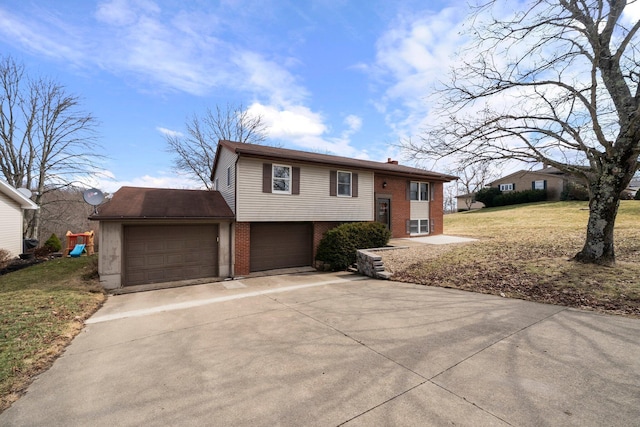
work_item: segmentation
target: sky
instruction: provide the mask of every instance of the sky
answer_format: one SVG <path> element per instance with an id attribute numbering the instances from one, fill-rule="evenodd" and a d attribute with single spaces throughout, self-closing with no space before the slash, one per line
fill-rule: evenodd
<path id="1" fill-rule="evenodd" d="M 24 64 L 28 73 L 52 78 L 82 99 L 82 106 L 99 120 L 98 141 L 105 155 L 104 175 L 90 184 L 110 193 L 125 185 L 176 188 L 199 188 L 199 184 L 173 170 L 173 154 L 168 152 L 165 135 L 184 134 L 186 121 L 194 115 L 203 115 L 209 107 L 243 104 L 252 113 L 261 114 L 269 129 L 269 143 L 284 147 L 385 162 L 389 157 L 411 164 L 396 147 L 401 139 L 420 135 L 433 102 L 433 86 L 445 78 L 459 48 L 467 43 L 463 24 L 470 11 L 465 1 L 379 0 L 38 0 L 3 0 L 0 4 L 0 55 L 9 55 Z"/>

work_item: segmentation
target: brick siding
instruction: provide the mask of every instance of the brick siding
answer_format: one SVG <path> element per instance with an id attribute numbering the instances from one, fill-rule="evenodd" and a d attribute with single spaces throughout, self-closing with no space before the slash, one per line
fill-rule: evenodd
<path id="1" fill-rule="evenodd" d="M 250 274 L 250 222 L 236 222 L 234 227 L 235 231 L 235 255 L 234 276 L 240 276 Z"/>

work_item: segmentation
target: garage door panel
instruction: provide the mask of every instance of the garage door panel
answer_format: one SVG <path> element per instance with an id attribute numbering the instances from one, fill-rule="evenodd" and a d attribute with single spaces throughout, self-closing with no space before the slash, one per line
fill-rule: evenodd
<path id="1" fill-rule="evenodd" d="M 218 272 L 218 224 L 207 224 L 205 225 L 169 225 L 147 226 L 126 226 L 124 231 L 125 237 L 125 267 L 125 286 L 200 278 L 217 276 Z"/>
<path id="2" fill-rule="evenodd" d="M 312 265 L 312 224 L 308 223 L 252 223 L 250 231 L 250 268 L 252 272 L 273 269 L 305 266 Z"/>

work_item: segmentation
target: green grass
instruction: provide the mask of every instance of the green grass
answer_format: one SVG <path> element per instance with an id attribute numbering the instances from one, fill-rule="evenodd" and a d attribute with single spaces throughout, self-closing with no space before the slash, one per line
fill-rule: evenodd
<path id="1" fill-rule="evenodd" d="M 436 259 L 418 262 L 395 274 L 394 279 L 436 286 L 443 286 L 612 313 L 640 317 L 640 201 L 622 201 L 616 223 L 615 235 L 616 267 L 588 265 L 569 261 L 583 247 L 588 217 L 588 202 L 570 202 L 540 203 L 484 209 L 444 216 L 444 230 L 446 234 L 478 238 L 476 243 L 453 247 Z"/>
<path id="2" fill-rule="evenodd" d="M 47 368 L 82 327 L 83 321 L 99 308 L 105 297 L 100 287 L 96 276 L 97 262 L 96 256 L 88 257 L 55 259 L 14 272 L 0 277 L 0 411 L 6 409 L 20 394 L 31 381 L 33 377 Z"/>

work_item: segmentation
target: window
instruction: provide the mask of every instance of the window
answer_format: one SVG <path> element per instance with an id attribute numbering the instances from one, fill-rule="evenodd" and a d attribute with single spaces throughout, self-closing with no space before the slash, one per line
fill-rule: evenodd
<path id="1" fill-rule="evenodd" d="M 409 190 L 410 196 L 410 200 L 423 201 L 429 201 L 429 184 L 424 182 L 410 182 L 410 186 Z"/>
<path id="2" fill-rule="evenodd" d="M 410 220 L 409 223 L 409 233 L 413 235 L 418 234 L 428 234 L 429 232 L 429 220 L 427 219 L 423 219 L 419 220 Z"/>
<path id="3" fill-rule="evenodd" d="M 535 190 L 544 190 L 546 186 L 545 185 L 545 180 L 537 180 L 532 183 L 532 188 Z"/>
<path id="4" fill-rule="evenodd" d="M 338 171 L 337 174 L 337 195 L 340 196 L 351 197 L 351 180 L 352 176 L 350 172 L 346 172 Z"/>
<path id="5" fill-rule="evenodd" d="M 272 167 L 272 193 L 278 193 L 291 194 L 291 166 L 279 165 L 274 164 Z"/>
<path id="6" fill-rule="evenodd" d="M 230 186 L 231 184 L 231 167 L 228 167 L 227 170 L 227 186 Z"/>
<path id="7" fill-rule="evenodd" d="M 500 184 L 499 187 L 500 191 L 513 191 L 514 189 L 514 184 L 512 183 L 508 183 L 510 184 Z"/>

